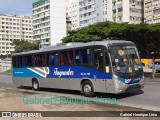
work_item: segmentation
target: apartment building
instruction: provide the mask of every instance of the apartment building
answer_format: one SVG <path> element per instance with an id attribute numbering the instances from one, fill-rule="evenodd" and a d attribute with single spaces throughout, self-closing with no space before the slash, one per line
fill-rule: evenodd
<path id="1" fill-rule="evenodd" d="M 105 21 L 107 20 L 107 0 L 80 0 L 79 3 L 79 22 L 80 27 L 83 27 L 94 24 L 95 23 Z"/>
<path id="2" fill-rule="evenodd" d="M 119 23 L 123 22 L 127 22 L 137 24 L 143 22 L 143 14 L 144 16 L 143 11 L 143 2 L 144 4 L 143 0 L 108 0 L 108 5 L 107 9 L 108 13 L 108 17 L 107 17 L 109 21 L 117 22 Z"/>
<path id="3" fill-rule="evenodd" d="M 28 16 L 22 16 L 10 15 L 0 14 L 0 55 L 2 55 L 11 54 L 14 50 L 14 46 L 12 44 L 13 41 L 18 39 L 19 40 L 25 40 L 29 42 L 32 42 L 33 40 L 33 33 L 32 22 L 32 18 Z"/>
<path id="4" fill-rule="evenodd" d="M 66 10 L 67 14 L 66 12 L 67 16 L 67 17 L 70 22 L 69 26 L 68 27 L 69 30 L 74 29 L 78 29 L 79 27 L 79 7 L 78 0 L 68 0 L 66 1 L 67 5 L 67 12 Z"/>
<path id="5" fill-rule="evenodd" d="M 67 0 L 71 2 L 68 5 L 67 11 L 67 15 L 70 16 L 71 20 L 71 29 L 76 29 L 81 28 L 86 26 L 91 25 L 98 22 L 106 21 L 107 19 L 107 0 Z"/>
<path id="6" fill-rule="evenodd" d="M 51 45 L 55 45 L 56 43 L 60 43 L 62 38 L 66 36 L 66 1 L 64 0 L 38 0 L 32 4 L 33 8 L 33 30 L 34 32 L 33 39 L 40 43 L 42 47 L 45 46 Z"/>
<path id="7" fill-rule="evenodd" d="M 156 23 L 160 22 L 160 0 L 144 0 L 144 22 L 149 23 Z"/>

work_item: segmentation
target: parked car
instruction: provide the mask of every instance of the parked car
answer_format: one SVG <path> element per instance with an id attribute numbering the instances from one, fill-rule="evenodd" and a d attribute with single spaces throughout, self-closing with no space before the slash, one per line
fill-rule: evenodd
<path id="1" fill-rule="evenodd" d="M 160 72 L 160 61 L 155 61 L 155 68 L 156 72 Z M 153 64 L 153 62 L 152 62 L 147 66 L 150 68 L 152 68 Z"/>

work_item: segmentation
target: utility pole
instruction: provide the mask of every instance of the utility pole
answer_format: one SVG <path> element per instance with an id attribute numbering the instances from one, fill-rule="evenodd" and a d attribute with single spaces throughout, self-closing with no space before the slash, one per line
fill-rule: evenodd
<path id="1" fill-rule="evenodd" d="M 151 52 L 152 58 L 152 79 L 155 79 L 155 68 L 156 70 L 155 65 L 155 59 L 158 58 L 159 54 L 159 52 L 155 51 L 153 52 Z"/>
<path id="2" fill-rule="evenodd" d="M 152 62 L 152 79 L 155 79 L 155 59 L 153 55 Z"/>

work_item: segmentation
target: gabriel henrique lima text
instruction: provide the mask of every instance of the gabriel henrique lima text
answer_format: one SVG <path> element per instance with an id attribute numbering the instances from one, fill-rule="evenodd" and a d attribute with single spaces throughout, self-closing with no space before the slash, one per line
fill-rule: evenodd
<path id="1" fill-rule="evenodd" d="M 117 102 L 116 98 L 104 98 L 100 97 L 90 98 L 75 98 L 59 97 L 54 96 L 46 97 L 38 97 L 34 96 L 34 97 L 23 96 L 22 98 L 22 102 L 25 104 L 82 104 L 80 105 L 85 104 L 90 104 L 94 103 L 99 104 L 105 104 L 103 103 L 110 104 L 116 104 Z"/>

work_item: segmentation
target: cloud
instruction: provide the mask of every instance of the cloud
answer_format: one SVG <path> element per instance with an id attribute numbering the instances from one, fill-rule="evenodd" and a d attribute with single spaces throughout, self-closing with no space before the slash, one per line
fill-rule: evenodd
<path id="1" fill-rule="evenodd" d="M 0 14 L 9 14 L 24 15 L 32 15 L 32 3 L 38 0 L 0 0 Z"/>

